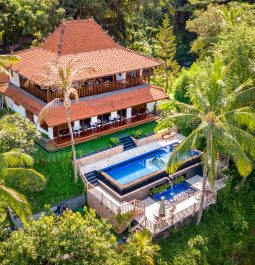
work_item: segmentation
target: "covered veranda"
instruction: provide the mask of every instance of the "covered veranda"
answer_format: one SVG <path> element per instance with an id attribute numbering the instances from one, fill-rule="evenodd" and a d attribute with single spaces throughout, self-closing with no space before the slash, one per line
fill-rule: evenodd
<path id="1" fill-rule="evenodd" d="M 120 116 L 119 122 L 117 119 L 111 122 L 103 123 L 99 124 L 92 127 L 90 124 L 90 119 L 85 121 L 83 124 L 83 126 L 76 130 L 73 122 L 74 136 L 75 143 L 79 143 L 88 140 L 94 139 L 100 136 L 113 133 L 119 130 L 138 125 L 152 121 L 156 119 L 156 115 L 153 113 L 144 113 L 128 118 L 121 118 Z M 70 145 L 70 135 L 66 124 L 65 127 L 57 126 L 59 127 L 54 127 L 54 132 L 58 134 L 50 142 L 58 147 L 64 147 Z"/>

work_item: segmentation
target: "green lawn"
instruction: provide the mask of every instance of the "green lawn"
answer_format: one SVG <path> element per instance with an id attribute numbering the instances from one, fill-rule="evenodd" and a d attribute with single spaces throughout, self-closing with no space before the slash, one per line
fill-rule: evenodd
<path id="1" fill-rule="evenodd" d="M 152 122 L 134 127 L 117 132 L 113 134 L 107 135 L 98 139 L 90 141 L 84 143 L 78 144 L 76 146 L 77 157 L 80 157 L 93 152 L 102 150 L 103 149 L 108 148 L 110 143 L 110 138 L 115 137 L 120 137 L 128 135 L 131 135 L 134 131 L 138 130 L 142 130 L 145 135 L 153 132 L 157 124 L 156 122 Z M 39 161 L 55 162 L 64 159 L 68 157 L 71 157 L 71 147 L 55 152 L 52 152 L 48 153 L 41 148 L 40 147 L 38 151 L 35 155 L 36 160 Z"/>
<path id="2" fill-rule="evenodd" d="M 71 149 L 69 148 L 56 152 L 52 153 L 48 153 L 41 148 L 40 147 L 35 155 L 36 160 L 40 159 L 40 162 L 35 165 L 36 170 L 41 173 L 45 175 L 47 179 L 47 183 L 46 187 L 43 191 L 36 193 L 24 193 L 28 198 L 34 212 L 42 210 L 45 204 L 54 204 L 68 198 L 82 193 L 84 189 L 83 184 L 81 180 L 76 184 L 73 182 L 73 178 L 71 162 Z M 95 140 L 83 143 L 76 146 L 77 155 L 81 156 L 97 151 L 107 148 L 109 145 L 109 141 L 111 137 L 119 137 L 123 135 L 129 135 L 133 132 L 137 130 L 142 130 L 146 134 L 152 133 L 156 125 L 156 122 L 152 122 L 147 124 L 142 125 L 132 128 L 124 130 L 114 134 L 99 138 Z"/>

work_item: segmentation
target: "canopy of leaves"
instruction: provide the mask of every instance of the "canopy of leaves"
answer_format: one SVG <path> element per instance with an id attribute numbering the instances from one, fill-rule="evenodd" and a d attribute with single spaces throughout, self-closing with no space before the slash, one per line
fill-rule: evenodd
<path id="1" fill-rule="evenodd" d="M 32 124 L 29 120 L 16 113 L 14 114 L 6 115 L 0 119 L 0 152 L 7 152 L 13 149 L 17 149 L 25 153 L 32 154 L 36 150 L 35 141 L 37 139 L 41 136 L 37 129 L 36 125 Z"/>

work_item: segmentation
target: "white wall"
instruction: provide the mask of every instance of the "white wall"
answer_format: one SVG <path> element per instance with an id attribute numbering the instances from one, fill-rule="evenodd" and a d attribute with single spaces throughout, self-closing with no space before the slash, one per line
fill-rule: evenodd
<path id="1" fill-rule="evenodd" d="M 54 138 L 53 131 L 53 127 L 48 127 L 48 135 L 50 139 L 53 139 Z"/>
<path id="2" fill-rule="evenodd" d="M 95 124 L 96 123 L 98 118 L 96 117 L 98 116 L 95 116 L 91 117 L 91 124 Z"/>
<path id="3" fill-rule="evenodd" d="M 14 102 L 13 100 L 6 96 L 5 95 L 5 100 L 7 107 L 11 109 L 12 110 L 13 110 L 13 106 Z"/>
<path id="4" fill-rule="evenodd" d="M 132 116 L 132 108 L 130 107 L 128 108 L 127 109 L 126 114 L 126 118 L 131 118 Z"/>
<path id="5" fill-rule="evenodd" d="M 7 107 L 11 109 L 13 111 L 18 113 L 24 117 L 26 117 L 26 112 L 25 108 L 21 105 L 14 104 L 16 103 L 10 98 L 6 96 L 5 98 Z"/>
<path id="6" fill-rule="evenodd" d="M 35 124 L 37 124 L 38 118 L 34 113 L 33 115 L 33 119 Z"/>
<path id="7" fill-rule="evenodd" d="M 115 112 L 111 112 L 111 119 L 112 119 L 116 118 L 117 120 L 117 111 L 113 111 Z"/>
<path id="8" fill-rule="evenodd" d="M 116 81 L 125 80 L 126 78 L 126 72 L 124 72 L 116 74 Z"/>
<path id="9" fill-rule="evenodd" d="M 140 76 L 142 76 L 143 69 L 140 69 Z"/>
<path id="10" fill-rule="evenodd" d="M 74 128 L 75 130 L 79 130 L 81 128 L 80 121 L 81 120 L 78 120 L 74 121 Z"/>
<path id="11" fill-rule="evenodd" d="M 147 104 L 147 109 L 149 112 L 153 112 L 155 109 L 156 102 L 150 102 L 148 103 Z"/>
<path id="12" fill-rule="evenodd" d="M 15 85 L 19 87 L 20 87 L 20 85 L 19 74 L 15 72 L 12 71 L 10 78 L 10 82 Z"/>

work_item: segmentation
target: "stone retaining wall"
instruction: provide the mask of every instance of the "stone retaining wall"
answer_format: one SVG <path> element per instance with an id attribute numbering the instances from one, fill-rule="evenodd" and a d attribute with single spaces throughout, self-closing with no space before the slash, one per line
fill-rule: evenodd
<path id="1" fill-rule="evenodd" d="M 165 133 L 161 132 L 162 133 L 158 133 L 150 135 L 149 136 L 138 139 L 131 136 L 132 139 L 137 146 L 139 146 L 150 143 L 157 140 L 161 139 L 162 137 Z"/>
<path id="2" fill-rule="evenodd" d="M 113 147 L 100 152 L 89 155 L 81 158 L 77 159 L 77 165 L 79 166 L 93 162 L 107 158 L 116 154 L 120 153 L 124 151 L 124 149 L 123 145 L 119 145 L 114 147 Z"/>

